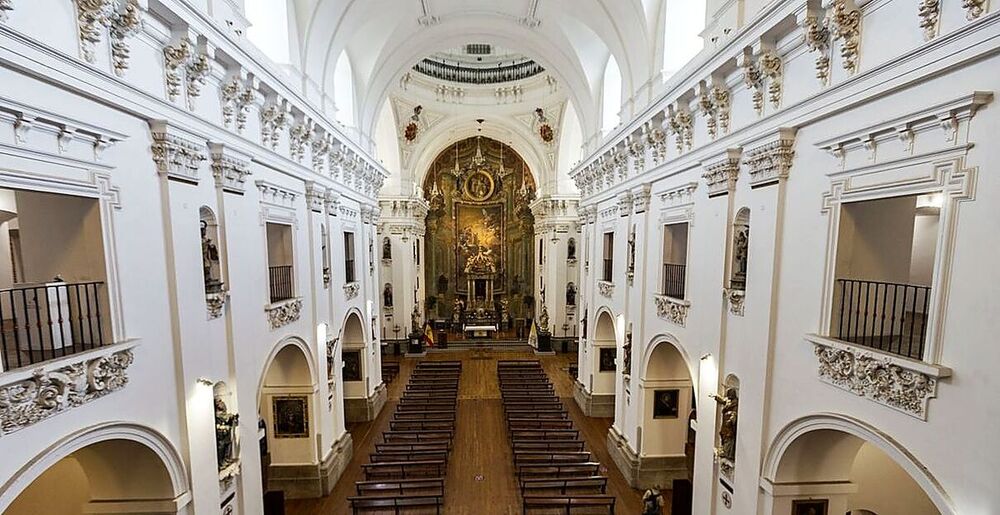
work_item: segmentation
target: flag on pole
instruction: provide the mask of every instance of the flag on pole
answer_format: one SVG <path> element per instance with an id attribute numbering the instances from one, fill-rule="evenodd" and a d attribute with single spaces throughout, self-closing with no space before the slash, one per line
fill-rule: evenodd
<path id="1" fill-rule="evenodd" d="M 434 339 L 433 330 L 430 323 L 425 323 L 425 329 L 424 334 L 427 346 L 430 347 L 434 347 Z"/>

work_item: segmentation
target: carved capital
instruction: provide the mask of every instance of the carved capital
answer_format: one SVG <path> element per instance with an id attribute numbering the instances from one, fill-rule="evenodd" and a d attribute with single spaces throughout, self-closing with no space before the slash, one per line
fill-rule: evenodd
<path id="1" fill-rule="evenodd" d="M 735 186 L 738 179 L 741 154 L 741 149 L 737 148 L 728 149 L 723 156 L 705 165 L 705 172 L 702 176 L 706 182 L 709 197 L 727 194 L 735 189 Z"/>
<path id="2" fill-rule="evenodd" d="M 615 288 L 615 284 L 611 282 L 601 280 L 603 281 L 598 281 L 597 285 L 598 291 L 600 295 L 607 298 L 611 298 Z"/>
<path id="3" fill-rule="evenodd" d="M 751 187 L 758 187 L 774 183 L 787 178 L 794 156 L 795 129 L 781 128 L 775 136 L 746 152 L 744 160 L 749 172 Z"/>
<path id="4" fill-rule="evenodd" d="M 203 161 L 207 160 L 204 143 L 198 143 L 178 133 L 176 129 L 163 121 L 150 122 L 153 141 L 152 149 L 152 156 L 159 173 L 171 179 L 197 183 L 199 179 L 199 170 Z"/>
<path id="5" fill-rule="evenodd" d="M 231 149 L 221 144 L 213 143 L 210 145 L 212 160 L 212 170 L 217 186 L 228 192 L 241 194 L 245 192 L 247 178 L 251 175 L 249 157 L 236 153 Z"/>

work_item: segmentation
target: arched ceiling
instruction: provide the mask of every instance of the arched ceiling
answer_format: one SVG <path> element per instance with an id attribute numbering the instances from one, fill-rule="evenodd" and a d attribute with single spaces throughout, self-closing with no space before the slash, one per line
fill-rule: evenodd
<path id="1" fill-rule="evenodd" d="M 381 108 L 391 88 L 407 70 L 424 57 L 469 43 L 487 43 L 521 53 L 542 65 L 564 85 L 586 131 L 591 132 L 599 127 L 598 104 L 601 77 L 609 55 L 614 55 L 621 69 L 625 96 L 655 75 L 653 30 L 660 0 L 415 0 L 292 0 L 299 29 L 300 65 L 305 76 L 332 98 L 333 74 L 338 57 L 345 51 L 352 61 L 357 99 L 356 123 L 361 132 L 372 135 Z"/>

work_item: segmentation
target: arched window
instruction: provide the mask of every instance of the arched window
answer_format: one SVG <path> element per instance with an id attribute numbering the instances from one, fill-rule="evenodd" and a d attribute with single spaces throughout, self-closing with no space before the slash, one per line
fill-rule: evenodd
<path id="1" fill-rule="evenodd" d="M 750 210 L 746 207 L 743 207 L 738 212 L 734 220 L 733 233 L 732 260 L 732 266 L 730 280 L 730 288 L 734 290 L 746 290 L 748 263 L 749 239 Z"/>
<path id="2" fill-rule="evenodd" d="M 667 0 L 664 11 L 665 17 L 663 35 L 663 68 L 662 72 L 663 80 L 667 80 L 682 68 L 704 48 L 704 43 L 700 33 L 705 29 L 706 15 L 706 0 Z"/>
<path id="3" fill-rule="evenodd" d="M 337 118 L 339 122 L 347 126 L 352 126 L 355 124 L 354 113 L 355 96 L 353 71 L 351 62 L 346 50 L 341 52 L 336 65 L 334 75 L 334 100 L 337 111 Z"/>
<path id="4" fill-rule="evenodd" d="M 622 102 L 622 78 L 620 69 L 614 56 L 610 55 L 604 73 L 602 92 L 602 134 L 606 134 L 615 128 L 620 122 L 620 113 Z"/>
<path id="5" fill-rule="evenodd" d="M 247 30 L 247 37 L 255 45 L 270 59 L 279 64 L 288 64 L 290 60 L 290 42 L 288 4 L 286 0 L 245 0 L 247 18 L 251 25 Z"/>

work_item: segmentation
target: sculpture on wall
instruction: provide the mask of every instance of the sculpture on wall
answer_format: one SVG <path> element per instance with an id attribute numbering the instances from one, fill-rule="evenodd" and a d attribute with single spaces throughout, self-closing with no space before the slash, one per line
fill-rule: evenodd
<path id="1" fill-rule="evenodd" d="M 383 307 L 393 307 L 393 292 L 391 283 L 386 283 L 384 287 L 383 294 Z"/>
<path id="2" fill-rule="evenodd" d="M 239 445 L 238 436 L 239 414 L 229 413 L 227 406 L 222 398 L 216 397 L 214 401 L 215 413 L 215 424 L 217 451 L 217 459 L 218 467 L 220 471 L 231 465 L 237 461 L 239 456 Z"/>
<path id="3" fill-rule="evenodd" d="M 710 396 L 721 406 L 721 425 L 719 431 L 719 446 L 714 450 L 717 457 L 727 460 L 731 463 L 735 461 L 736 440 L 737 436 L 738 408 L 738 390 L 733 387 L 728 387 L 723 396 L 714 395 Z"/>
<path id="4" fill-rule="evenodd" d="M 571 262 L 575 262 L 577 258 L 576 255 L 576 242 L 575 238 L 569 238 L 567 244 L 567 260 Z"/>
<path id="5" fill-rule="evenodd" d="M 383 240 L 382 249 L 382 260 L 392 261 L 392 248 L 390 239 L 386 236 Z"/>
<path id="6" fill-rule="evenodd" d="M 576 288 L 575 283 L 571 282 L 567 284 L 566 291 L 566 306 L 575 306 L 576 304 L 577 289 Z"/>
<path id="7" fill-rule="evenodd" d="M 216 244 L 208 234 L 208 222 L 202 219 L 201 224 L 201 240 L 203 264 L 204 284 L 207 293 L 214 293 L 223 290 L 223 283 L 218 276 L 220 258 L 218 249 Z"/>
<path id="8" fill-rule="evenodd" d="M 632 348 L 632 330 L 631 323 L 625 336 L 625 343 L 623 347 L 624 354 L 623 365 L 623 375 L 630 376 L 631 374 Z"/>

